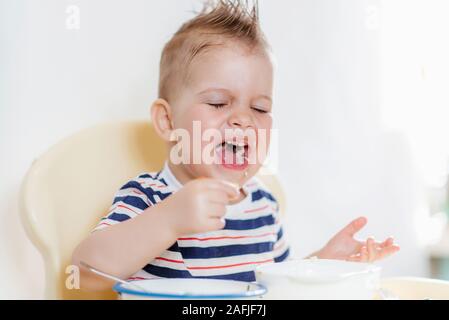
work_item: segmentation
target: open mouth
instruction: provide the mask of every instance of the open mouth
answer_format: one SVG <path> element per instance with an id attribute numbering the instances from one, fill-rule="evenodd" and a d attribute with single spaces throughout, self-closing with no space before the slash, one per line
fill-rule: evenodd
<path id="1" fill-rule="evenodd" d="M 244 141 L 228 140 L 229 141 L 224 141 L 216 146 L 216 151 L 218 156 L 220 160 L 220 164 L 227 168 L 240 170 L 245 169 L 248 165 L 248 143 Z"/>

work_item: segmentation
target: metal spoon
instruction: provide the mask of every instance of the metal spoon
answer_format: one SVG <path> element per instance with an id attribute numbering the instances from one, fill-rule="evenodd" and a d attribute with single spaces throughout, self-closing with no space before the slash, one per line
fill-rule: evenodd
<path id="1" fill-rule="evenodd" d="M 124 280 L 112 275 L 99 270 L 86 263 L 82 261 L 80 261 L 80 265 L 81 265 L 86 268 L 90 271 L 105 278 L 118 282 L 129 287 L 133 287 L 136 290 L 141 291 L 147 293 L 149 293 L 146 289 L 134 283 Z"/>

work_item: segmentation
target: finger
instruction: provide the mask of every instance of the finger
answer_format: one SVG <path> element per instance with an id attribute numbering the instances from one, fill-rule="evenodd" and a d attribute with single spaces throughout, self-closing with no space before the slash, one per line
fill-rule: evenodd
<path id="1" fill-rule="evenodd" d="M 229 196 L 225 193 L 219 190 L 208 190 L 208 200 L 213 203 L 217 204 L 226 205 L 229 203 Z"/>
<path id="2" fill-rule="evenodd" d="M 222 218 L 224 217 L 226 213 L 226 209 L 225 205 L 216 203 L 214 203 L 210 205 L 208 209 L 208 216 L 212 218 Z"/>
<path id="3" fill-rule="evenodd" d="M 229 186 L 238 192 L 240 190 L 240 186 L 237 184 L 229 181 L 223 180 L 219 180 L 220 182 Z"/>
<path id="4" fill-rule="evenodd" d="M 215 231 L 224 229 L 226 224 L 226 220 L 223 218 L 211 218 L 209 222 L 209 227 L 210 227 L 208 231 Z"/>
<path id="5" fill-rule="evenodd" d="M 360 251 L 360 262 L 368 262 L 369 257 L 368 254 L 368 250 L 366 246 L 363 246 Z"/>
<path id="6" fill-rule="evenodd" d="M 210 179 L 210 182 L 209 187 L 214 189 L 223 192 L 228 196 L 228 200 L 231 201 L 238 198 L 240 194 L 240 188 L 236 185 L 232 183 L 226 181 L 214 179 Z"/>
<path id="7" fill-rule="evenodd" d="M 387 257 L 399 251 L 400 249 L 400 247 L 396 245 L 393 245 L 389 247 L 383 249 L 379 252 L 378 259 L 382 259 Z"/>
<path id="8" fill-rule="evenodd" d="M 355 219 L 340 231 L 339 234 L 344 234 L 348 235 L 352 237 L 366 225 L 367 221 L 368 220 L 364 217 L 360 217 L 356 219 Z"/>
<path id="9" fill-rule="evenodd" d="M 394 244 L 394 240 L 393 237 L 391 237 L 387 238 L 382 244 L 380 244 L 381 249 L 382 248 L 388 247 Z"/>
<path id="10" fill-rule="evenodd" d="M 368 238 L 367 242 L 368 254 L 368 261 L 371 262 L 375 260 L 376 260 L 377 253 L 375 241 L 373 238 Z"/>

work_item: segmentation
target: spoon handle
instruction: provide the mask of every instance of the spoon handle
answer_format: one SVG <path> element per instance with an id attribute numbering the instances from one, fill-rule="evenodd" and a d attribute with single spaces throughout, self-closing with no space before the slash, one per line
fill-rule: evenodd
<path id="1" fill-rule="evenodd" d="M 86 263 L 82 261 L 80 261 L 80 265 L 81 265 L 86 268 L 90 271 L 107 279 L 115 281 L 127 286 L 132 287 L 137 290 L 140 291 L 146 292 L 146 290 L 142 287 L 134 283 L 124 280 L 112 275 L 99 270 Z"/>

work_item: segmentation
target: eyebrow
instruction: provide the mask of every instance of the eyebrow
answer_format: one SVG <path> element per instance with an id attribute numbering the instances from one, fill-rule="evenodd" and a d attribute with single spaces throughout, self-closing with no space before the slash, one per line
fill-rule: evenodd
<path id="1" fill-rule="evenodd" d="M 223 92 L 230 95 L 232 93 L 228 90 L 223 88 L 208 88 L 198 93 L 198 95 L 200 95 L 215 91 Z M 262 98 L 267 100 L 271 102 L 272 102 L 272 98 L 271 96 L 260 94 L 262 95 L 259 95 L 255 98 Z"/>
<path id="2" fill-rule="evenodd" d="M 230 94 L 230 91 L 226 89 L 220 88 L 209 88 L 207 89 L 202 91 L 198 93 L 200 95 L 215 91 L 218 91 L 223 92 L 229 94 Z"/>

